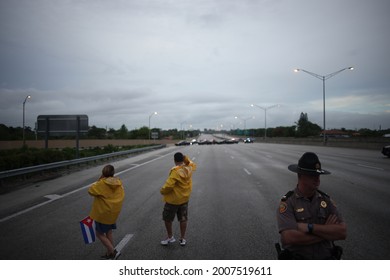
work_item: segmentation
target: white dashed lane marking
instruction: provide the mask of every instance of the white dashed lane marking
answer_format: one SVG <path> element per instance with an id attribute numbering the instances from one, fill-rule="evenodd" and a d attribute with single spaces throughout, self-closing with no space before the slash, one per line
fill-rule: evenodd
<path id="1" fill-rule="evenodd" d="M 384 171 L 384 169 L 382 168 L 380 168 L 372 166 L 361 164 L 356 164 L 361 167 L 373 169 L 378 170 Z"/>
<path id="2" fill-rule="evenodd" d="M 123 249 L 134 235 L 132 234 L 126 234 L 125 236 L 118 244 L 115 248 L 117 251 L 121 252 Z"/>
<path id="3" fill-rule="evenodd" d="M 245 168 L 243 169 L 248 175 L 252 175 L 250 174 L 252 173 Z"/>

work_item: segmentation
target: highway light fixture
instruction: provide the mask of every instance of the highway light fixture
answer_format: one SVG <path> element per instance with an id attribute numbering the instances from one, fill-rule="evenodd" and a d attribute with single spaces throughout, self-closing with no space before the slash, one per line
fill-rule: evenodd
<path id="1" fill-rule="evenodd" d="M 151 138 L 151 129 L 150 124 L 151 118 L 153 115 L 157 115 L 157 112 L 152 113 L 149 117 L 149 134 L 148 132 L 149 136 L 149 141 Z"/>
<path id="2" fill-rule="evenodd" d="M 265 128 L 264 136 L 264 140 L 266 140 L 267 122 L 267 110 L 270 109 L 277 107 L 281 107 L 280 106 L 279 104 L 272 105 L 267 107 L 263 107 L 255 104 L 251 104 L 252 107 L 256 107 L 255 106 L 263 110 L 264 110 L 265 117 L 265 121 L 264 130 Z"/>
<path id="3" fill-rule="evenodd" d="M 29 95 L 24 99 L 23 106 L 23 148 L 25 145 L 25 105 L 27 100 L 31 98 L 31 96 Z"/>
<path id="4" fill-rule="evenodd" d="M 324 76 L 318 74 L 302 69 L 294 69 L 294 72 L 298 72 L 302 71 L 312 76 L 321 80 L 322 80 L 323 86 L 323 144 L 326 145 L 326 127 L 325 108 L 325 81 L 345 70 L 354 70 L 354 67 L 347 67 L 345 68 L 344 68 Z"/>

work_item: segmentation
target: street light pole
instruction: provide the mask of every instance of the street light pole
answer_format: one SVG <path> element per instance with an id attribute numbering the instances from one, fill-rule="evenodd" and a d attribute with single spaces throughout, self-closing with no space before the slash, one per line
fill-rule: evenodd
<path id="1" fill-rule="evenodd" d="M 182 140 L 184 140 L 184 133 L 183 124 L 187 123 L 185 122 L 187 121 L 184 121 L 180 123 L 181 137 Z"/>
<path id="2" fill-rule="evenodd" d="M 325 108 L 325 81 L 342 72 L 345 70 L 354 70 L 354 67 L 347 67 L 345 68 L 344 68 L 324 76 L 302 69 L 294 69 L 294 72 L 297 72 L 302 71 L 312 76 L 321 80 L 322 80 L 323 86 L 323 144 L 326 145 L 326 127 Z"/>
<path id="3" fill-rule="evenodd" d="M 24 99 L 23 106 L 23 148 L 25 145 L 25 104 L 28 98 L 29 99 L 32 97 L 29 95 Z"/>
<path id="4" fill-rule="evenodd" d="M 149 129 L 149 134 L 148 132 L 149 136 L 149 141 L 151 138 L 151 131 L 150 124 L 151 118 L 153 115 L 157 115 L 157 112 L 152 113 L 149 117 L 149 127 L 148 125 Z"/>
<path id="5" fill-rule="evenodd" d="M 246 126 L 246 121 L 250 119 L 255 118 L 253 116 L 248 118 L 243 118 L 235 116 L 235 119 L 240 119 L 244 121 L 244 128 L 245 136 L 247 136 L 246 133 L 247 135 Z"/>
<path id="6" fill-rule="evenodd" d="M 272 105 L 267 107 L 263 107 L 255 104 L 251 104 L 252 107 L 256 106 L 257 107 L 263 110 L 264 110 L 265 118 L 264 116 L 265 121 L 265 125 L 264 126 L 265 130 L 264 135 L 264 140 L 266 140 L 267 122 L 267 110 L 270 109 L 281 106 L 278 104 Z"/>

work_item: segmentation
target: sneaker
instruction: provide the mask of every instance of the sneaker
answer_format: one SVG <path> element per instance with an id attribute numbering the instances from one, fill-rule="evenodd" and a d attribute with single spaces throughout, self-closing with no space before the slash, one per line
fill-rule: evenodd
<path id="1" fill-rule="evenodd" d="M 171 243 L 173 243 L 177 240 L 172 236 L 170 239 L 169 237 L 166 239 L 161 241 L 161 245 L 166 246 Z"/>
<path id="2" fill-rule="evenodd" d="M 179 240 L 180 242 L 181 247 L 182 246 L 185 246 L 186 245 L 186 241 L 184 238 Z"/>
<path id="3" fill-rule="evenodd" d="M 122 252 L 118 251 L 115 249 L 113 253 L 109 256 L 109 259 L 114 260 L 118 259 L 120 257 L 121 253 Z"/>

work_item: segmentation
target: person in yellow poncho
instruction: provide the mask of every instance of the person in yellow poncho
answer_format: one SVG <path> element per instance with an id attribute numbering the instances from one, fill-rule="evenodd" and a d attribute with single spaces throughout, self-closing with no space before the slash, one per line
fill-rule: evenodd
<path id="1" fill-rule="evenodd" d="M 94 199 L 91 211 L 90 216 L 95 222 L 96 235 L 106 248 L 108 252 L 101 258 L 106 259 L 117 259 L 121 253 L 114 248 L 113 235 L 112 229 L 117 229 L 116 222 L 121 210 L 125 194 L 122 182 L 119 178 L 114 177 L 115 171 L 114 167 L 111 165 L 107 165 L 102 169 L 102 174 L 97 182 L 96 182 L 88 189 L 88 193 L 95 198 Z"/>
<path id="2" fill-rule="evenodd" d="M 187 227 L 188 213 L 188 204 L 192 189 L 192 175 L 196 168 L 196 164 L 193 162 L 186 156 L 179 152 L 174 154 L 175 167 L 171 168 L 169 176 L 164 185 L 160 190 L 161 193 L 165 202 L 163 213 L 163 218 L 167 232 L 167 238 L 161 241 L 161 245 L 165 246 L 176 241 L 175 237 L 173 235 L 172 224 L 176 214 L 180 224 L 180 229 L 181 235 L 179 240 L 181 246 L 185 246 L 186 242 L 185 235 Z"/>

